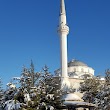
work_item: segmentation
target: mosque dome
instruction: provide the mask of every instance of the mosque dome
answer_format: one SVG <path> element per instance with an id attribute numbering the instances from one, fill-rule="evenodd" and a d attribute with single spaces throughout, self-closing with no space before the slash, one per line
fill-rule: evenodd
<path id="1" fill-rule="evenodd" d="M 73 59 L 73 60 L 68 63 L 68 67 L 79 66 L 88 66 L 88 65 L 78 60 Z"/>
<path id="2" fill-rule="evenodd" d="M 94 69 L 89 66 L 85 63 L 81 61 L 74 59 L 69 62 L 68 63 L 68 67 L 67 72 L 68 70 L 68 76 L 72 78 L 79 78 L 83 79 L 85 74 L 87 74 L 91 76 L 95 75 L 94 74 Z M 56 70 L 55 71 L 56 76 L 61 76 L 61 69 L 60 68 Z"/>

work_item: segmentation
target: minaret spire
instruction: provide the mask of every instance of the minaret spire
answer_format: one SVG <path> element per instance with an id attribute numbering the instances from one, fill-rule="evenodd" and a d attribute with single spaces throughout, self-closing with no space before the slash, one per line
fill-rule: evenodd
<path id="1" fill-rule="evenodd" d="M 58 31 L 60 38 L 60 47 L 61 51 L 60 49 L 61 53 L 61 78 L 62 76 L 61 80 L 62 78 L 61 84 L 63 89 L 66 84 L 66 87 L 68 87 L 70 83 L 69 84 L 68 78 L 68 74 L 67 67 L 68 69 L 67 58 L 67 36 L 69 32 L 69 27 L 67 26 L 66 15 L 65 3 L 64 0 L 60 0 L 60 11 L 59 22 Z"/>
<path id="2" fill-rule="evenodd" d="M 64 0 L 60 0 L 60 22 L 59 20 L 60 24 L 58 25 L 65 24 L 66 25 L 67 24 L 66 21 L 66 13 L 65 4 Z"/>
<path id="3" fill-rule="evenodd" d="M 61 2 L 60 6 L 61 4 L 60 9 L 60 14 L 66 14 L 65 5 L 64 0 L 61 0 Z"/>

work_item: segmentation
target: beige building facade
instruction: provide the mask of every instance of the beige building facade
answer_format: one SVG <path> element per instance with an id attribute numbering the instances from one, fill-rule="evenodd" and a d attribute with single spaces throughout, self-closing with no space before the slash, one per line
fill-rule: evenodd
<path id="1" fill-rule="evenodd" d="M 74 89 L 75 92 L 73 93 L 79 96 L 81 99 L 83 95 L 84 94 L 80 93 L 79 87 L 80 89 L 80 83 L 84 81 L 84 77 L 89 77 L 87 76 L 92 77 L 94 76 L 94 72 L 95 70 L 91 67 L 84 63 L 78 60 L 74 59 L 69 62 L 68 63 L 68 80 L 70 83 L 70 88 Z M 61 77 L 61 69 L 57 69 L 56 71 L 55 69 L 55 74 L 57 77 Z"/>

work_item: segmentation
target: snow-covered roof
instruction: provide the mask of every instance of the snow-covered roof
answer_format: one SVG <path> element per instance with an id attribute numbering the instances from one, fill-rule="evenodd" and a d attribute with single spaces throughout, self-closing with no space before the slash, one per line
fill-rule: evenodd
<path id="1" fill-rule="evenodd" d="M 73 101 L 66 101 L 65 100 L 64 105 L 70 106 L 68 105 L 73 106 L 74 106 L 85 107 L 83 106 L 88 107 L 95 107 L 96 105 L 91 103 L 85 102 Z"/>
<path id="2" fill-rule="evenodd" d="M 70 94 L 67 94 L 62 98 L 66 101 L 83 101 L 79 96 L 74 93 L 68 93 Z"/>

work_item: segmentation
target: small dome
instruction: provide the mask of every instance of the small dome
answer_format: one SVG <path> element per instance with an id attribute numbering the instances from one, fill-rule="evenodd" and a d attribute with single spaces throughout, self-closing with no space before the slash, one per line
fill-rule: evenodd
<path id="1" fill-rule="evenodd" d="M 88 66 L 88 65 L 80 61 L 74 59 L 68 63 L 68 67 L 77 66 Z"/>
<path id="2" fill-rule="evenodd" d="M 77 95 L 73 93 L 68 93 L 70 94 L 66 94 L 63 99 L 66 101 L 82 101 L 82 99 Z"/>

